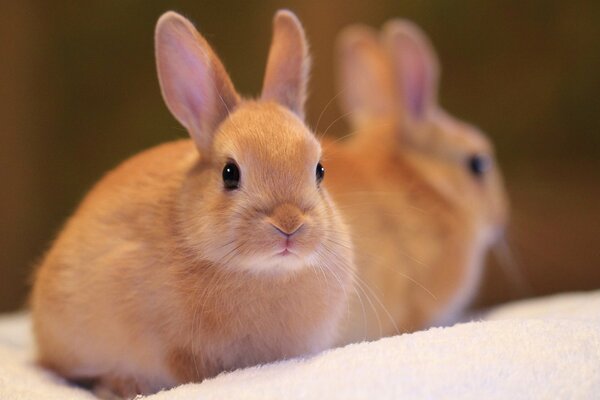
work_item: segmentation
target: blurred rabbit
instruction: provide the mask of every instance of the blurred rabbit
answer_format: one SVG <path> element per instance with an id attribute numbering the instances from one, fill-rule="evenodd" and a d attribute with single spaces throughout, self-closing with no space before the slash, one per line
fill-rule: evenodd
<path id="1" fill-rule="evenodd" d="M 324 140 L 324 164 L 330 179 L 326 184 L 350 225 L 355 246 L 359 283 L 342 342 L 371 339 L 453 321 L 473 298 L 479 285 L 485 253 L 502 232 L 507 221 L 508 207 L 500 173 L 494 159 L 493 148 L 488 139 L 476 128 L 447 114 L 437 102 L 439 68 L 436 55 L 426 36 L 418 27 L 408 21 L 393 20 L 384 25 L 381 35 L 366 26 L 352 26 L 341 32 L 338 43 L 339 72 L 343 110 L 349 116 L 351 128 L 348 140 Z"/>

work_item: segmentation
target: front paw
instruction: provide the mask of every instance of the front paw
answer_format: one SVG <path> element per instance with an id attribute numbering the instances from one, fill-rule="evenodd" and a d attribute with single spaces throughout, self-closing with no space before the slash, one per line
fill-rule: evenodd
<path id="1" fill-rule="evenodd" d="M 94 385 L 92 390 L 95 395 L 101 399 L 106 400 L 113 400 L 134 399 L 137 395 L 150 394 L 145 385 L 135 378 L 127 376 L 106 376 L 99 379 Z"/>

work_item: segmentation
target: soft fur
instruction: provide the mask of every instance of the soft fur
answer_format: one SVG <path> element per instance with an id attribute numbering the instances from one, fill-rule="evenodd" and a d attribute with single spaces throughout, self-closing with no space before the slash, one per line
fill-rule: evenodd
<path id="1" fill-rule="evenodd" d="M 128 397 L 210 377 L 222 371 L 320 351 L 332 345 L 353 279 L 352 251 L 348 232 L 326 191 L 320 186 L 314 173 L 321 154 L 319 143 L 302 121 L 308 66 L 307 47 L 301 25 L 293 14 L 281 10 L 274 19 L 274 34 L 262 100 L 241 101 L 218 58 L 189 21 L 171 11 L 160 18 L 156 31 L 156 57 L 162 92 L 170 111 L 188 130 L 193 139 L 164 144 L 137 155 L 110 172 L 94 187 L 65 226 L 38 269 L 31 301 L 39 362 L 71 380 L 92 382 L 99 393 Z M 221 175 L 225 164 L 234 160 L 242 171 L 239 190 L 225 191 Z"/>
<path id="2" fill-rule="evenodd" d="M 494 162 L 492 145 L 476 128 L 447 114 L 437 103 L 438 64 L 436 56 L 425 35 L 411 22 L 396 20 L 386 24 L 381 34 L 362 26 L 351 27 L 341 33 L 338 44 L 339 72 L 343 107 L 351 122 L 352 130 L 345 140 L 328 140 L 323 143 L 325 166 L 328 170 L 327 186 L 346 217 L 352 232 L 358 268 L 358 288 L 346 326 L 343 342 L 376 338 L 450 321 L 466 306 L 475 293 L 482 271 L 483 258 L 488 248 L 502 231 L 507 217 L 507 205 L 499 171 Z M 478 178 L 469 171 L 468 158 L 478 154 L 488 161 L 488 170 Z"/>

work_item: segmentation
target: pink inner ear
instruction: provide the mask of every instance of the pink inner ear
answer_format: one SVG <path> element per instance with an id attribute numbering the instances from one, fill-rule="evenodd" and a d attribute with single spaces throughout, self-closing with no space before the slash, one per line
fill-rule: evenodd
<path id="1" fill-rule="evenodd" d="M 177 82 L 177 89 L 180 94 L 180 98 L 187 112 L 189 118 L 196 121 L 196 127 L 200 128 L 199 123 L 201 123 L 202 113 L 206 113 L 210 105 L 208 102 L 208 96 L 212 95 L 214 82 L 208 81 L 211 77 L 206 63 L 200 61 L 196 55 L 192 54 L 182 46 L 178 46 L 179 56 L 182 62 L 178 65 L 174 63 L 173 68 L 173 73 L 179 75 Z"/>
<path id="2" fill-rule="evenodd" d="M 343 80 L 345 106 L 350 112 L 350 118 L 354 119 L 354 123 L 360 123 L 360 118 L 385 116 L 396 112 L 395 89 L 389 64 L 380 48 L 376 38 L 357 40 L 343 49 L 343 60 L 341 64 L 341 72 Z"/>
<path id="3" fill-rule="evenodd" d="M 186 35 L 168 35 L 161 44 L 162 48 L 160 62 L 162 69 L 162 81 L 166 103 L 176 119 L 189 130 L 192 135 L 196 134 L 210 126 L 209 122 L 207 117 L 212 113 L 210 97 L 214 91 L 214 82 L 210 82 L 211 76 L 208 60 L 195 43 Z"/>
<path id="4" fill-rule="evenodd" d="M 156 54 L 159 79 L 165 103 L 173 115 L 189 132 L 201 152 L 209 152 L 215 129 L 227 116 L 240 99 L 222 65 L 206 41 L 195 29 L 191 23 L 175 13 L 166 13 L 159 21 L 156 32 Z"/>
<path id="5" fill-rule="evenodd" d="M 415 60 L 414 72 L 409 85 L 408 84 L 408 89 L 407 96 L 409 100 L 409 105 L 413 114 L 419 117 L 423 115 L 425 106 L 424 102 L 425 82 L 425 74 L 423 69 L 424 65 L 418 65 L 420 61 Z"/>
<path id="6" fill-rule="evenodd" d="M 398 55 L 401 68 L 401 83 L 406 105 L 409 109 L 410 113 L 415 117 L 419 117 L 423 116 L 426 107 L 427 77 L 427 66 L 420 51 L 411 43 L 404 43 Z"/>

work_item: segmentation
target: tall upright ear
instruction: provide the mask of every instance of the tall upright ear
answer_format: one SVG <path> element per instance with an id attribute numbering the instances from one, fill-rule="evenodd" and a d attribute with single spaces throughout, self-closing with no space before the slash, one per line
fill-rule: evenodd
<path id="1" fill-rule="evenodd" d="M 439 74 L 439 65 L 436 54 L 428 39 L 418 26 L 406 20 L 393 20 L 386 23 L 383 29 L 383 40 L 388 50 L 394 65 L 396 86 L 404 109 L 413 119 L 421 119 L 437 105 L 437 98 Z"/>
<path id="2" fill-rule="evenodd" d="M 359 127 L 376 119 L 393 115 L 396 111 L 396 105 L 393 72 L 387 55 L 381 44 L 375 31 L 367 26 L 355 25 L 344 29 L 338 36 L 336 44 L 336 51 L 341 102 L 343 110 L 348 116 L 353 127 Z"/>
<path id="3" fill-rule="evenodd" d="M 196 30 L 191 22 L 175 12 L 167 12 L 159 18 L 155 33 L 155 48 L 158 76 L 164 101 L 173 115 L 188 131 L 202 154 L 209 154 L 214 133 L 219 124 L 227 117 L 229 112 L 239 103 L 240 99 L 220 61 L 207 42 Z"/>
<path id="4" fill-rule="evenodd" d="M 306 98 L 306 91 L 310 66 L 310 60 L 308 52 L 308 46 L 302 26 L 297 18 L 291 11 L 281 10 L 276 13 L 273 23 L 273 36 L 268 58 L 261 99 L 268 101 L 272 100 L 288 108 L 302 118 L 304 118 L 304 105 Z"/>

